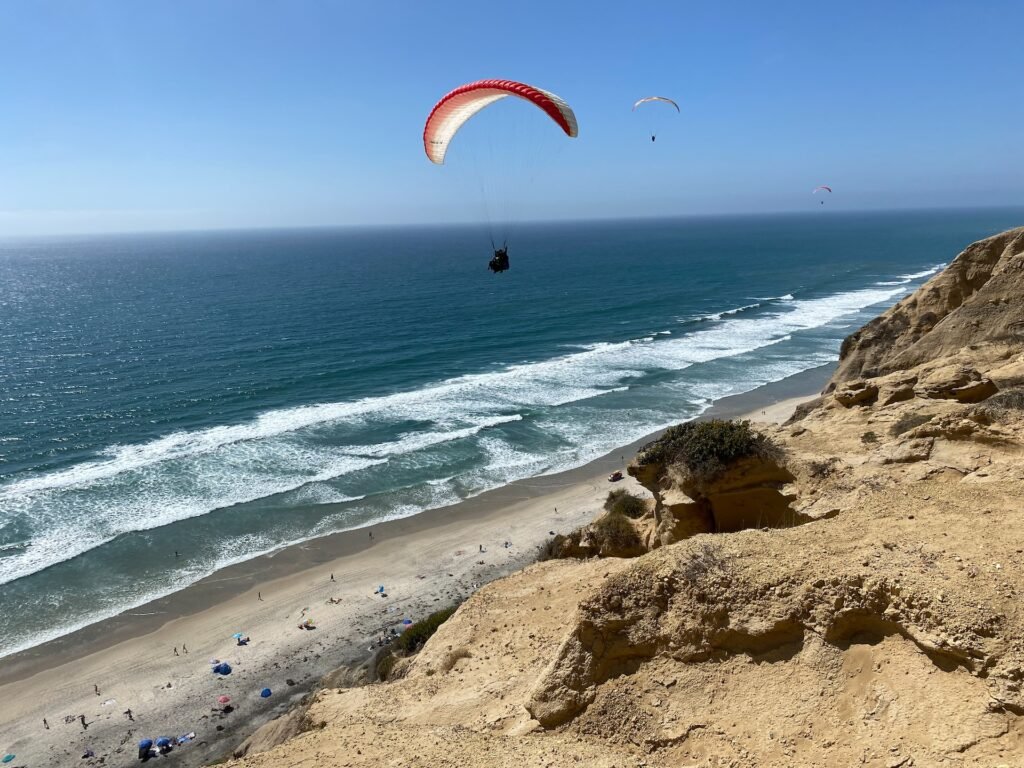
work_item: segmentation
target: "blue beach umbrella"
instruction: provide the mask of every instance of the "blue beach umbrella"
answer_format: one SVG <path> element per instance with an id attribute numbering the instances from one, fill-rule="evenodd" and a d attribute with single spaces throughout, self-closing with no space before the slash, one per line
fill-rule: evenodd
<path id="1" fill-rule="evenodd" d="M 171 742 L 170 738 L 166 737 L 159 737 L 155 743 L 157 747 L 164 747 L 169 746 Z"/>
<path id="2" fill-rule="evenodd" d="M 268 698 L 272 695 L 272 691 L 269 688 L 265 688 L 261 690 L 260 695 L 263 698 Z"/>
<path id="3" fill-rule="evenodd" d="M 238 632 L 232 635 L 233 640 L 234 639 L 240 639 L 244 636 L 242 632 Z"/>
<path id="4" fill-rule="evenodd" d="M 8 752 L 0 761 L 0 762 L 4 763 L 8 763 L 15 759 L 15 755 Z"/>
<path id="5" fill-rule="evenodd" d="M 140 741 L 139 744 L 139 749 L 150 749 L 153 745 L 153 741 L 147 738 Z"/>

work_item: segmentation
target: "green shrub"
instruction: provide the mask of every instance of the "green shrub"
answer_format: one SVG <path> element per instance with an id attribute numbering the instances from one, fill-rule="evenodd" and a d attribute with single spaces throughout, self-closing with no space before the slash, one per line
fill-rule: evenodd
<path id="1" fill-rule="evenodd" d="M 582 537 L 582 529 L 577 529 L 566 535 L 559 534 L 546 540 L 540 547 L 538 555 L 538 561 L 542 562 L 548 560 L 565 558 L 571 556 L 565 553 L 576 551 L 581 543 Z"/>
<path id="2" fill-rule="evenodd" d="M 393 647 L 408 654 L 416 653 L 424 646 L 427 641 L 447 619 L 451 617 L 457 609 L 457 605 L 435 612 L 424 619 L 409 626 L 393 643 Z"/>
<path id="3" fill-rule="evenodd" d="M 429 639 L 445 621 L 453 615 L 459 606 L 456 605 L 433 613 L 424 619 L 408 626 L 402 634 L 397 637 L 391 645 L 383 648 L 378 652 L 373 664 L 377 679 L 383 681 L 388 679 L 399 659 L 419 652 Z"/>
<path id="4" fill-rule="evenodd" d="M 592 534 L 599 551 L 627 551 L 640 546 L 640 539 L 634 527 L 622 513 L 609 512 L 592 524 L 591 529 Z"/>
<path id="5" fill-rule="evenodd" d="M 384 648 L 377 656 L 374 667 L 377 680 L 386 681 L 398 660 L 390 648 Z"/>
<path id="6" fill-rule="evenodd" d="M 779 461 L 783 460 L 783 452 L 770 438 L 752 429 L 749 421 L 712 420 L 687 422 L 670 428 L 657 440 L 643 447 L 637 459 L 641 465 L 654 464 L 678 464 L 685 468 L 693 478 L 706 481 L 711 480 L 734 461 L 749 457 L 760 457 L 768 460 Z"/>
<path id="7" fill-rule="evenodd" d="M 647 510 L 647 505 L 644 499 L 631 493 L 625 489 L 617 489 L 610 491 L 603 507 L 608 512 L 612 512 L 622 514 L 629 518 L 636 519 L 643 516 Z"/>
<path id="8" fill-rule="evenodd" d="M 903 416 L 890 427 L 890 434 L 894 436 L 899 436 L 917 427 L 929 422 L 932 419 L 930 415 L 910 413 Z"/>

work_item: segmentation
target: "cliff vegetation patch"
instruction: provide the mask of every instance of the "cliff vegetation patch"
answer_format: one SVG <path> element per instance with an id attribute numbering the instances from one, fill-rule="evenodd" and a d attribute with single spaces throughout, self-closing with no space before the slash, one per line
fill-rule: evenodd
<path id="1" fill-rule="evenodd" d="M 636 461 L 642 466 L 651 464 L 674 465 L 683 467 L 694 480 L 706 482 L 714 479 L 724 471 L 731 463 L 741 459 L 754 457 L 778 463 L 785 457 L 782 449 L 767 436 L 753 429 L 749 421 L 712 419 L 705 421 L 683 423 L 670 428 L 657 440 L 643 447 Z"/>

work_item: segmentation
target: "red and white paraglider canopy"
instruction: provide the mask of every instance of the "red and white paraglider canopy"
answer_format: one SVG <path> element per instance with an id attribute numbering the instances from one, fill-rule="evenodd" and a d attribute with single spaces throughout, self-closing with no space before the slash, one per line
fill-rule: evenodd
<path id="1" fill-rule="evenodd" d="M 531 103 L 543 110 L 571 138 L 578 136 L 578 127 L 574 113 L 567 103 L 554 94 L 539 88 L 515 81 L 490 79 L 478 81 L 460 86 L 443 97 L 433 108 L 425 124 L 423 138 L 426 155 L 434 164 L 443 164 L 448 147 L 452 139 L 465 122 L 487 106 L 509 96 L 514 96 Z"/>

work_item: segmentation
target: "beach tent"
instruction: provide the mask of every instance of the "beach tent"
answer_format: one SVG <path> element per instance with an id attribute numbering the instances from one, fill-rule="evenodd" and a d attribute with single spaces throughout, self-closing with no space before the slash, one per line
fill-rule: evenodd
<path id="1" fill-rule="evenodd" d="M 8 753 L 0 760 L 0 762 L 4 763 L 8 763 L 14 760 L 15 756 L 14 754 Z"/>
<path id="2" fill-rule="evenodd" d="M 261 698 L 269 698 L 272 694 L 272 693 L 271 689 L 267 688 L 263 688 L 260 693 Z"/>
<path id="3" fill-rule="evenodd" d="M 221 662 L 212 668 L 213 673 L 225 676 L 231 674 L 232 670 L 231 666 L 225 662 Z"/>
<path id="4" fill-rule="evenodd" d="M 226 704 L 231 701 L 231 697 L 227 695 L 222 695 L 217 698 L 218 703 L 222 704 Z"/>

